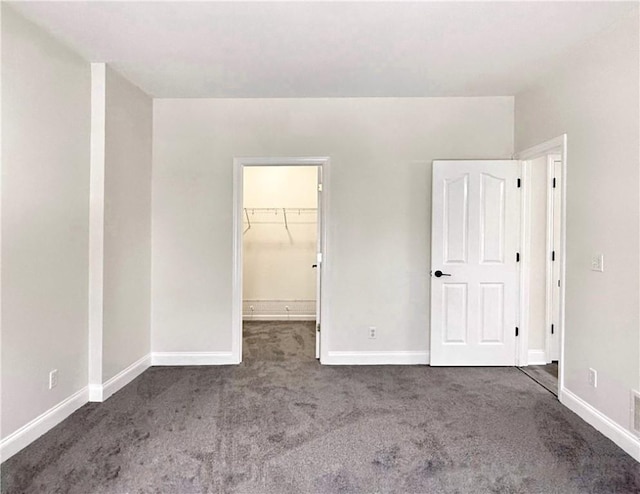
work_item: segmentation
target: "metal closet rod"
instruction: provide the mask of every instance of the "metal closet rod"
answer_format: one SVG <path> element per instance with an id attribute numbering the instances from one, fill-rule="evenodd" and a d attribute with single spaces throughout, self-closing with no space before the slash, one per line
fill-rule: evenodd
<path id="1" fill-rule="evenodd" d="M 244 208 L 243 207 L 248 226 L 245 232 L 251 228 L 251 222 L 249 216 L 249 209 L 252 213 L 259 212 L 272 212 L 277 215 L 280 210 L 283 214 L 284 224 L 286 229 L 288 230 L 287 210 L 291 213 L 297 212 L 299 214 L 302 212 L 316 212 L 318 208 Z"/>

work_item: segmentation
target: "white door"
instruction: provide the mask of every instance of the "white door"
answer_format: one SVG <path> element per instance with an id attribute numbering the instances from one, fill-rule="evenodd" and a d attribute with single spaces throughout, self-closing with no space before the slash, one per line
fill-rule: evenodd
<path id="1" fill-rule="evenodd" d="M 431 365 L 446 366 L 513 366 L 516 361 L 516 327 L 518 296 L 518 266 L 517 262 L 519 238 L 520 196 L 518 187 L 519 161 L 492 161 L 467 160 L 463 161 L 433 161 L 431 280 L 431 342 L 430 357 Z"/>
<path id="2" fill-rule="evenodd" d="M 315 358 L 320 358 L 320 349 L 321 313 L 321 295 L 322 271 L 323 233 L 322 216 L 322 166 L 318 166 L 317 207 L 317 212 L 316 216 L 317 220 L 316 261 L 316 338 Z"/>

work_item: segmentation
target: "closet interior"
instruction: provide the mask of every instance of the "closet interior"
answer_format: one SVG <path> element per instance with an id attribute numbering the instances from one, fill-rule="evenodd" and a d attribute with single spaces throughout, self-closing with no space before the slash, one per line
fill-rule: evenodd
<path id="1" fill-rule="evenodd" d="M 243 319 L 261 321 L 312 321 L 316 319 L 317 283 L 316 255 L 317 251 L 318 221 L 318 171 L 316 166 L 254 166 L 244 168 L 243 183 Z"/>

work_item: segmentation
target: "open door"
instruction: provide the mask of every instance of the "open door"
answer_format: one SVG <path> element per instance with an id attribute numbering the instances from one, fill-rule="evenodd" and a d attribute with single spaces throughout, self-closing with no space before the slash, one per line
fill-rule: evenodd
<path id="1" fill-rule="evenodd" d="M 323 231 L 323 227 L 322 222 L 323 218 L 322 199 L 323 169 L 321 165 L 317 167 L 318 178 L 317 183 L 317 238 L 316 243 L 317 247 L 316 254 L 316 332 L 315 358 L 320 359 L 320 350 L 321 312 L 321 296 L 322 274 Z"/>
<path id="2" fill-rule="evenodd" d="M 520 197 L 518 191 L 519 161 L 490 161 L 467 160 L 463 161 L 433 161 L 431 280 L 431 366 L 515 366 L 517 325 Z"/>

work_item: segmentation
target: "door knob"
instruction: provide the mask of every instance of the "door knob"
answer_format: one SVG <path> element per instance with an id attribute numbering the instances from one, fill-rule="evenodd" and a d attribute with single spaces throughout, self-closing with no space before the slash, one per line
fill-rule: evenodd
<path id="1" fill-rule="evenodd" d="M 318 265 L 317 264 L 313 264 L 312 267 L 313 268 L 317 268 Z"/>
<path id="2" fill-rule="evenodd" d="M 451 276 L 451 274 L 445 273 L 439 270 L 436 270 L 434 273 L 435 277 L 439 277 L 437 278 L 444 276 Z"/>

